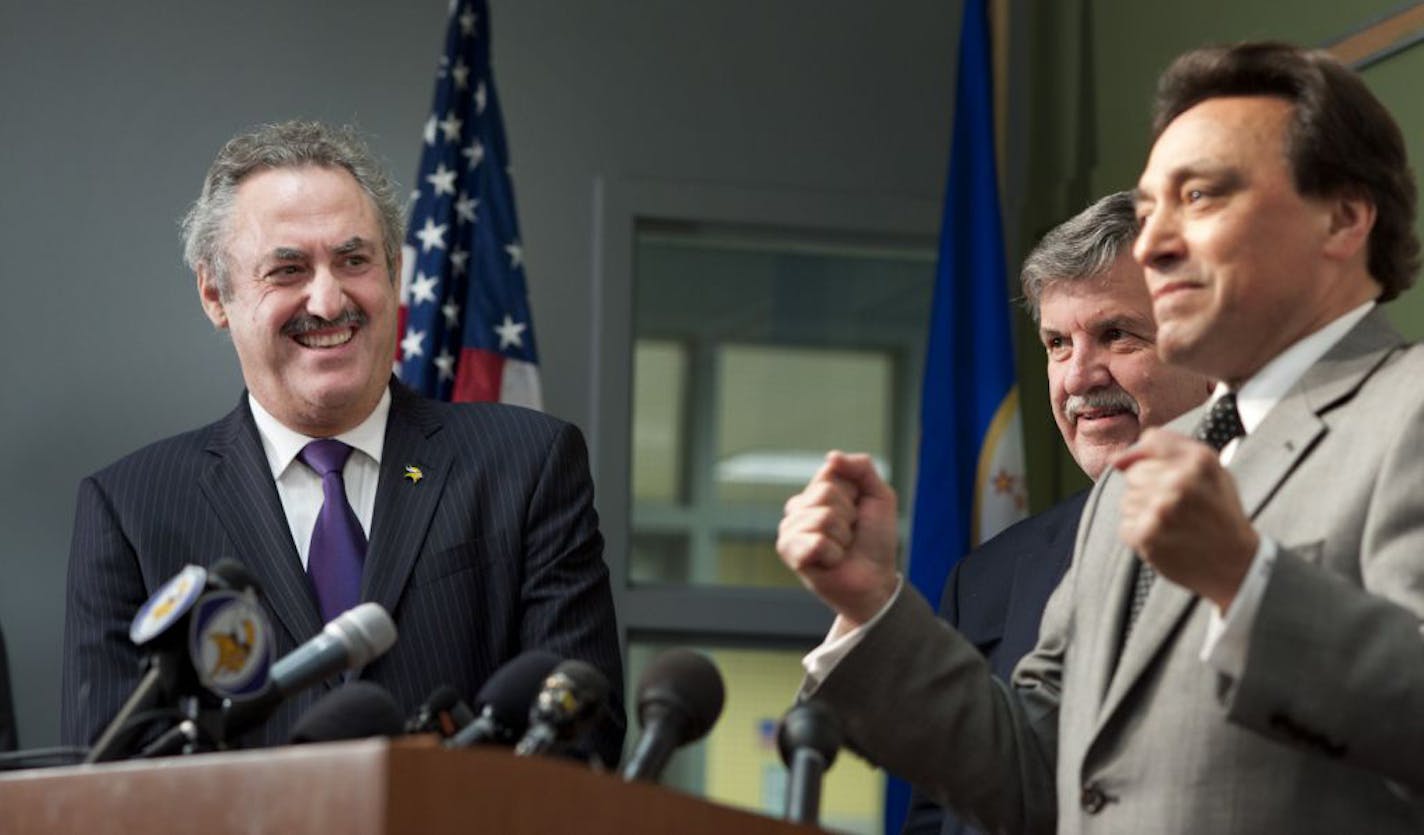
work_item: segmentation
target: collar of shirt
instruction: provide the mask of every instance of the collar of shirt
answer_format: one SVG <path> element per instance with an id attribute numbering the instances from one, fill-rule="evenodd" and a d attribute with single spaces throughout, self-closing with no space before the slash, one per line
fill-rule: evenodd
<path id="1" fill-rule="evenodd" d="M 279 422 L 249 395 L 248 399 L 299 560 L 306 567 L 311 537 L 320 511 L 324 503 L 323 480 L 313 471 L 295 460 L 302 448 L 313 439 L 292 430 Z M 348 502 L 368 537 L 372 527 L 380 464 L 391 396 L 388 388 L 371 414 L 358 426 L 335 437 L 356 449 L 348 459 L 343 471 L 343 482 Z"/>
<path id="2" fill-rule="evenodd" d="M 1242 424 L 1247 434 L 1254 432 L 1271 410 L 1314 364 L 1332 348 L 1376 306 L 1375 301 L 1369 301 L 1337 318 L 1325 326 L 1295 343 L 1268 363 L 1259 371 L 1245 382 L 1237 392 L 1237 405 Z M 1230 462 L 1239 443 L 1237 438 L 1223 449 L 1221 457 L 1224 464 Z M 1212 403 L 1229 390 L 1225 383 L 1218 383 L 1212 397 Z"/>
<path id="3" fill-rule="evenodd" d="M 249 393 L 248 400 L 274 480 L 280 479 L 305 445 L 315 439 L 297 432 L 280 423 Z M 390 389 L 386 388 L 372 413 L 353 429 L 334 437 L 366 455 L 379 466 L 381 459 L 385 432 L 391 399 Z"/>

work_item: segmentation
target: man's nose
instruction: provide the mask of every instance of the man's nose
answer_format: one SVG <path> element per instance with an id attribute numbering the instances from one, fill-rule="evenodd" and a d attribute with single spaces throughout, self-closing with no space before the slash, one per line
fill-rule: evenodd
<path id="1" fill-rule="evenodd" d="M 1141 221 L 1138 237 L 1133 245 L 1133 258 L 1144 268 L 1164 273 L 1185 257 L 1185 248 L 1177 212 L 1166 208 L 1156 208 Z"/>
<path id="2" fill-rule="evenodd" d="M 309 314 L 328 320 L 334 320 L 345 310 L 345 295 L 339 279 L 327 267 L 317 267 L 310 283 L 306 307 Z"/>
<path id="3" fill-rule="evenodd" d="M 1081 347 L 1075 350 L 1069 362 L 1065 380 L 1065 391 L 1071 395 L 1082 395 L 1106 385 L 1111 381 L 1111 376 L 1103 359 L 1102 352 L 1090 347 Z"/>

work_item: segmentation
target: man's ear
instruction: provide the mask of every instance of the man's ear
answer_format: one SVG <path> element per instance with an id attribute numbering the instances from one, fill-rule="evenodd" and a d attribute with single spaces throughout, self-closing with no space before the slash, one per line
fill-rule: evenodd
<path id="1" fill-rule="evenodd" d="M 1328 236 L 1325 243 L 1325 255 L 1344 261 L 1367 251 L 1368 238 L 1376 220 L 1376 208 L 1373 202 L 1362 196 L 1354 194 L 1343 194 L 1331 200 Z"/>
<path id="2" fill-rule="evenodd" d="M 197 266 L 197 286 L 204 312 L 217 329 L 222 330 L 228 328 L 228 319 L 225 307 L 212 270 L 205 261 Z"/>

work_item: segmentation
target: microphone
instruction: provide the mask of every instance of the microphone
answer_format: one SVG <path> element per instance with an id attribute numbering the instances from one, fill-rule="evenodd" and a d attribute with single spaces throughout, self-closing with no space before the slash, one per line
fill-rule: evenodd
<path id="1" fill-rule="evenodd" d="M 561 662 L 559 656 L 547 650 L 535 649 L 524 652 L 498 669 L 483 685 L 476 697 L 476 704 L 483 705 L 480 714 L 445 743 L 447 748 L 460 748 L 479 744 L 514 745 L 527 731 L 530 713 L 529 706 L 535 701 L 544 680 Z"/>
<path id="2" fill-rule="evenodd" d="M 452 686 L 442 685 L 435 689 L 417 711 L 404 725 L 405 733 L 415 734 L 426 733 L 436 733 L 446 740 L 463 728 L 475 721 L 475 714 Z"/>
<path id="3" fill-rule="evenodd" d="M 258 585 L 249 571 L 233 558 L 223 558 L 208 568 L 188 564 L 155 591 L 135 615 L 130 627 L 130 639 L 135 645 L 148 647 L 139 683 L 88 752 L 83 762 L 94 763 L 117 759 L 129 750 L 156 709 L 172 705 L 179 695 L 198 695 L 202 701 L 225 696 L 244 696 L 266 686 L 271 653 L 271 631 L 257 601 Z M 197 709 L 196 701 L 191 703 L 189 713 Z"/>
<path id="4" fill-rule="evenodd" d="M 645 669 L 638 684 L 638 717 L 644 731 L 621 775 L 625 781 L 642 780 L 656 783 L 675 749 L 704 736 L 714 725 L 723 707 L 725 694 L 723 680 L 714 664 L 702 654 L 685 649 L 673 649 L 659 655 Z"/>
<path id="5" fill-rule="evenodd" d="M 399 707 L 388 691 L 379 685 L 368 681 L 352 681 L 325 695 L 303 714 L 294 725 L 289 742 L 297 744 L 355 739 L 377 736 L 395 736 L 403 733 L 404 721 Z"/>
<path id="6" fill-rule="evenodd" d="M 806 701 L 793 706 L 783 717 L 778 729 L 777 741 L 781 757 L 789 771 L 784 818 L 790 822 L 817 825 L 822 777 L 834 761 L 841 742 L 841 732 L 835 716 L 828 708 L 816 701 Z"/>
<path id="7" fill-rule="evenodd" d="M 546 677 L 529 713 L 529 729 L 515 747 L 515 755 L 522 756 L 568 753 L 572 744 L 595 723 L 604 707 L 610 688 L 607 678 L 590 664 L 577 660 L 565 660 Z"/>
<path id="8" fill-rule="evenodd" d="M 327 624 L 320 633 L 271 665 L 269 685 L 254 698 L 240 701 L 230 699 L 224 703 L 224 738 L 232 738 L 264 722 L 284 700 L 340 672 L 358 669 L 384 654 L 395 642 L 397 635 L 395 624 L 385 610 L 377 603 L 367 602 L 350 609 Z"/>

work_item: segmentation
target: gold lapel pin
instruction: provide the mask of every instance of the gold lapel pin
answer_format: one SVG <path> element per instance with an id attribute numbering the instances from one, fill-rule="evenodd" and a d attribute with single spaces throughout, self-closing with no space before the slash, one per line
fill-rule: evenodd
<path id="1" fill-rule="evenodd" d="M 405 469 L 404 478 L 408 479 L 413 484 L 418 483 L 424 476 L 422 470 L 418 467 L 406 464 Z"/>

